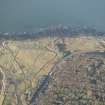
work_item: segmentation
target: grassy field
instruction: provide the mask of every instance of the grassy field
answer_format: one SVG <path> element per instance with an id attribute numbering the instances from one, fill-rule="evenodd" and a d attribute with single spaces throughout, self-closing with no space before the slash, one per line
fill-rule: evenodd
<path id="1" fill-rule="evenodd" d="M 36 87 L 37 82 L 40 77 L 44 75 L 47 75 L 50 70 L 54 65 L 55 62 L 62 57 L 62 55 L 59 51 L 56 45 L 56 43 L 63 43 L 66 45 L 66 49 L 71 51 L 81 52 L 94 51 L 98 50 L 100 51 L 104 51 L 104 48 L 101 46 L 96 37 L 91 37 L 93 36 L 88 37 L 84 36 L 79 36 L 81 37 L 66 37 L 62 39 L 63 38 L 56 37 L 52 38 L 50 37 L 42 38 L 31 40 L 22 40 L 24 41 L 14 40 L 16 41 L 6 40 L 5 43 L 1 46 L 0 53 L 0 66 L 2 66 L 6 77 L 5 83 L 6 87 L 5 91 L 5 95 L 1 94 L 0 97 L 0 105 L 2 105 L 2 103 L 4 100 L 4 104 L 3 105 L 16 105 L 18 102 L 18 105 L 23 105 L 21 104 L 26 102 L 24 102 L 24 98 L 22 96 L 27 92 L 25 91 L 31 90 Z M 101 38 L 100 40 L 103 44 L 104 42 L 103 43 Z M 2 77 L 1 79 L 0 81 L 2 81 Z M 4 99 L 5 96 L 5 101 Z"/>

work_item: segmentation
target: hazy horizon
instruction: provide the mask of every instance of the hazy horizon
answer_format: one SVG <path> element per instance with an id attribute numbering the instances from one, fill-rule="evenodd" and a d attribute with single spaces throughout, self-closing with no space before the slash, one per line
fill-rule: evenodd
<path id="1" fill-rule="evenodd" d="M 85 25 L 94 26 L 98 29 L 103 30 L 105 30 L 105 0 L 65 0 L 0 0 L 0 31 L 6 32 L 11 31 L 22 31 L 26 30 L 31 31 L 35 28 L 47 26 L 61 24 L 70 24 Z"/>

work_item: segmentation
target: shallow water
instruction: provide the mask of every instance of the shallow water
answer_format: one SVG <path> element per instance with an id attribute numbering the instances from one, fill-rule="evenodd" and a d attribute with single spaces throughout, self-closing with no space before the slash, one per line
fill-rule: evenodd
<path id="1" fill-rule="evenodd" d="M 99 52 L 95 51 L 97 52 L 89 52 L 85 53 L 86 55 L 95 56 L 101 56 L 105 57 L 105 51 L 103 52 Z"/>

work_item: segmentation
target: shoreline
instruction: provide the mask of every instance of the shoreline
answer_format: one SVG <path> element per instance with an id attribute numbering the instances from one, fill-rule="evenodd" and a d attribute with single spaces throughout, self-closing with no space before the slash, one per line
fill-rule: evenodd
<path id="1" fill-rule="evenodd" d="M 87 26 L 77 26 L 79 25 L 75 26 L 71 26 L 69 25 L 67 26 L 63 25 L 59 25 L 57 26 L 53 26 L 42 28 L 37 29 L 35 32 L 0 32 L 0 40 L 2 39 L 6 40 L 4 39 L 11 40 L 18 40 L 19 38 L 19 40 L 23 39 L 21 40 L 27 39 L 31 39 L 43 37 L 49 37 L 47 36 L 52 37 L 56 37 L 54 36 L 62 37 L 81 36 L 81 35 L 86 36 L 105 36 L 105 32 L 98 31 L 94 28 Z"/>

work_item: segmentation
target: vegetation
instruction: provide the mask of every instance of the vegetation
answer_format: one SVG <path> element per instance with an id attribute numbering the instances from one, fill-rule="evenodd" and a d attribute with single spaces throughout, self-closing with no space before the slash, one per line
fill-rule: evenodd
<path id="1" fill-rule="evenodd" d="M 63 53 L 63 57 L 66 57 L 70 55 L 72 53 L 69 51 L 64 51 Z"/>
<path id="2" fill-rule="evenodd" d="M 68 50 L 67 50 L 64 43 L 58 43 L 57 46 L 59 50 L 59 52 L 61 52 L 64 58 L 65 57 L 66 57 L 70 55 L 72 53 Z"/>
<path id="3" fill-rule="evenodd" d="M 65 44 L 63 43 L 58 43 L 57 46 L 59 50 L 59 52 L 64 52 L 66 48 L 65 49 Z"/>
<path id="4" fill-rule="evenodd" d="M 94 65 L 96 61 L 94 58 L 90 60 L 89 57 L 83 56 L 77 56 L 79 57 L 75 57 L 72 59 L 72 63 L 71 61 L 67 63 L 68 64 L 62 62 L 62 64 L 58 65 L 57 70 L 57 71 L 54 76 L 52 82 L 50 82 L 49 87 L 45 94 L 40 97 L 38 103 L 38 105 L 42 105 L 43 102 L 43 105 L 78 105 L 104 105 L 105 103 L 105 95 L 104 91 L 105 85 L 104 81 L 101 81 L 96 78 L 97 76 L 101 77 L 105 79 L 105 71 L 103 65 L 101 65 L 99 69 L 100 73 L 100 74 L 97 74 L 97 72 L 92 76 L 88 74 L 87 69 L 90 65 Z M 103 61 L 103 58 L 99 57 L 95 57 L 100 60 Z M 62 65 L 62 68 L 60 68 L 60 65 Z M 96 70 L 97 70 L 97 68 L 93 68 Z M 104 75 L 101 74 L 102 72 Z M 105 63 L 105 58 L 104 61 Z M 91 79 L 91 83 L 90 80 L 90 79 Z M 103 94 L 102 92 L 103 90 Z M 48 98 L 49 97 L 51 98 Z"/>
<path id="5" fill-rule="evenodd" d="M 42 80 L 43 75 L 48 75 L 49 71 L 55 67 L 54 70 L 55 71 L 53 76 L 52 77 L 51 82 L 49 82 L 48 87 L 40 96 L 37 101 L 38 105 L 104 105 L 105 99 L 105 83 L 103 82 L 105 79 L 105 59 L 102 54 L 102 56 L 97 56 L 95 57 L 87 55 L 85 57 L 85 52 L 99 51 L 104 51 L 105 49 L 104 47 L 99 44 L 99 41 L 103 43 L 104 45 L 104 37 L 100 38 L 97 41 L 97 38 L 92 36 L 87 37 L 85 36 L 79 36 L 75 37 L 64 37 L 64 41 L 63 43 L 62 38 L 58 37 L 41 37 L 33 39 L 12 40 L 10 39 L 1 41 L 0 52 L 0 105 L 27 105 L 30 99 L 30 98 L 39 86 L 43 79 Z M 71 53 L 75 55 L 76 56 L 71 57 L 70 58 Z M 39 84 L 39 80 L 41 80 L 40 82 Z M 94 102 L 92 101 L 95 100 Z"/>

